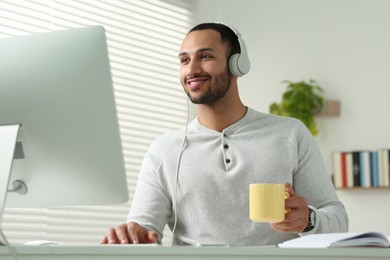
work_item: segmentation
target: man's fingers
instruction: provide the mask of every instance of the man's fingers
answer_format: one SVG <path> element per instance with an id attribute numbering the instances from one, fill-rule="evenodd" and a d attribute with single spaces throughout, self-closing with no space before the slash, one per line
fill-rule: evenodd
<path id="1" fill-rule="evenodd" d="M 276 223 L 272 223 L 271 226 L 273 229 L 280 232 L 297 233 L 301 232 L 304 227 L 302 225 L 302 220 L 301 220 L 299 215 L 296 214 L 296 212 L 290 212 L 286 214 L 286 218 L 284 221 Z"/>
<path id="2" fill-rule="evenodd" d="M 138 224 L 130 223 L 127 226 L 127 231 L 129 238 L 129 242 L 130 244 L 134 244 L 145 243 L 142 241 L 140 241 L 140 236 L 140 232 L 142 232 L 142 230 Z"/>
<path id="3" fill-rule="evenodd" d="M 118 240 L 117 242 L 121 244 L 128 244 L 128 237 L 127 224 L 122 224 L 116 228 L 115 233 L 116 231 L 117 240 Z"/>
<path id="4" fill-rule="evenodd" d="M 302 222 L 296 219 L 295 220 L 289 221 L 285 221 L 277 223 L 272 223 L 271 226 L 275 231 L 293 233 L 299 233 L 304 227 L 302 229 Z"/>
<path id="5" fill-rule="evenodd" d="M 108 242 L 107 236 L 105 236 L 100 242 L 100 244 L 107 244 Z"/>
<path id="6" fill-rule="evenodd" d="M 100 241 L 100 244 L 124 244 L 128 243 L 127 235 L 126 224 L 123 224 L 114 229 L 115 228 L 110 228 L 107 232 L 106 236 Z"/>
<path id="7" fill-rule="evenodd" d="M 151 243 L 156 243 L 158 239 L 158 235 L 156 232 L 148 230 L 134 222 L 129 222 L 131 223 L 122 224 L 116 228 L 109 229 L 106 235 L 100 242 L 102 244 L 130 244 Z"/>
<path id="8" fill-rule="evenodd" d="M 110 244 L 115 244 L 119 243 L 118 237 L 117 236 L 116 229 L 112 228 L 110 228 L 107 233 L 106 238 L 107 243 Z"/>
<path id="9" fill-rule="evenodd" d="M 157 243 L 158 235 L 157 233 L 153 231 L 149 231 L 148 234 L 148 239 L 150 243 Z"/>
<path id="10" fill-rule="evenodd" d="M 308 205 L 307 200 L 303 197 L 298 195 L 294 192 L 290 183 L 285 183 L 285 191 L 289 193 L 290 197 L 286 199 L 285 204 L 285 208 L 289 210 L 285 215 L 285 219 L 278 223 L 274 223 L 270 226 L 276 231 L 282 232 L 297 233 L 302 232 L 307 225 L 308 219 Z"/>
<path id="11" fill-rule="evenodd" d="M 285 183 L 285 191 L 288 192 L 290 197 L 296 196 L 295 195 L 295 193 L 294 193 L 292 185 L 289 183 Z"/>

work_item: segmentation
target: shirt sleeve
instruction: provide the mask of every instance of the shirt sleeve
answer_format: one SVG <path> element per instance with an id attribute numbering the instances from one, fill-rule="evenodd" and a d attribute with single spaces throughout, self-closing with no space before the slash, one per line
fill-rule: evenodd
<path id="1" fill-rule="evenodd" d="M 158 168 L 154 159 L 153 161 L 151 154 L 147 153 L 144 158 L 141 169 L 133 199 L 128 217 L 128 222 L 135 222 L 147 229 L 157 232 L 159 236 L 159 242 L 163 237 L 163 231 L 168 219 L 172 214 L 172 204 L 169 196 L 163 188 L 158 176 Z"/>
<path id="2" fill-rule="evenodd" d="M 330 178 L 323 161 L 321 153 L 314 139 L 310 133 L 305 127 L 298 136 L 297 141 L 298 164 L 293 177 L 293 187 L 295 192 L 306 199 L 309 206 L 316 212 L 316 221 L 315 226 L 311 231 L 299 234 L 301 235 L 316 233 L 348 232 L 348 217 L 344 206 L 339 199 Z"/>

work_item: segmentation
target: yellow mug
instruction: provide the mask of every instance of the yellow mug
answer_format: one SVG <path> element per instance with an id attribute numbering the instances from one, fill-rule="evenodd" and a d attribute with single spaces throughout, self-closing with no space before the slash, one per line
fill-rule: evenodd
<path id="1" fill-rule="evenodd" d="M 289 196 L 288 192 L 285 191 L 285 184 L 256 183 L 249 185 L 249 215 L 251 221 L 258 222 L 279 222 L 284 220 L 286 211 L 285 208 L 285 201 Z"/>

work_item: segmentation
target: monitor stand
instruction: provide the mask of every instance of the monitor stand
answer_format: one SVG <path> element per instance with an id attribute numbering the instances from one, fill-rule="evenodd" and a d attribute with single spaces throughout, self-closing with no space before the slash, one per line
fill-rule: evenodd
<path id="1" fill-rule="evenodd" d="M 19 128 L 20 130 L 20 124 L 13 125 L 0 125 L 0 188 L 0 232 L 1 228 L 5 206 L 7 192 L 18 192 L 23 194 L 27 193 L 27 188 L 23 181 L 18 180 L 14 181 L 13 185 L 13 189 L 10 190 L 8 189 L 11 171 L 14 154 Z M 0 239 L 0 245 L 2 242 Z"/>

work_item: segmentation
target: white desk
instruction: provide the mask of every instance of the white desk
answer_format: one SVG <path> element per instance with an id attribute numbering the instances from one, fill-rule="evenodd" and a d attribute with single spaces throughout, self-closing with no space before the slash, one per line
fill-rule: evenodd
<path id="1" fill-rule="evenodd" d="M 20 260 L 50 260 L 48 259 L 62 260 L 73 259 L 71 260 L 107 259 L 111 260 L 122 259 L 136 259 L 147 260 L 156 259 L 160 260 L 175 259 L 203 260 L 210 259 L 222 259 L 227 260 L 232 259 L 236 260 L 245 259 L 268 259 L 277 260 L 286 259 L 291 260 L 314 259 L 330 259 L 334 260 L 349 259 L 353 260 L 360 259 L 390 259 L 390 249 L 382 248 L 343 248 L 321 249 L 282 249 L 274 247 L 135 247 L 123 245 L 98 245 L 94 246 L 15 246 Z M 9 260 L 13 259 L 8 250 L 4 247 L 0 247 L 0 260 Z"/>

